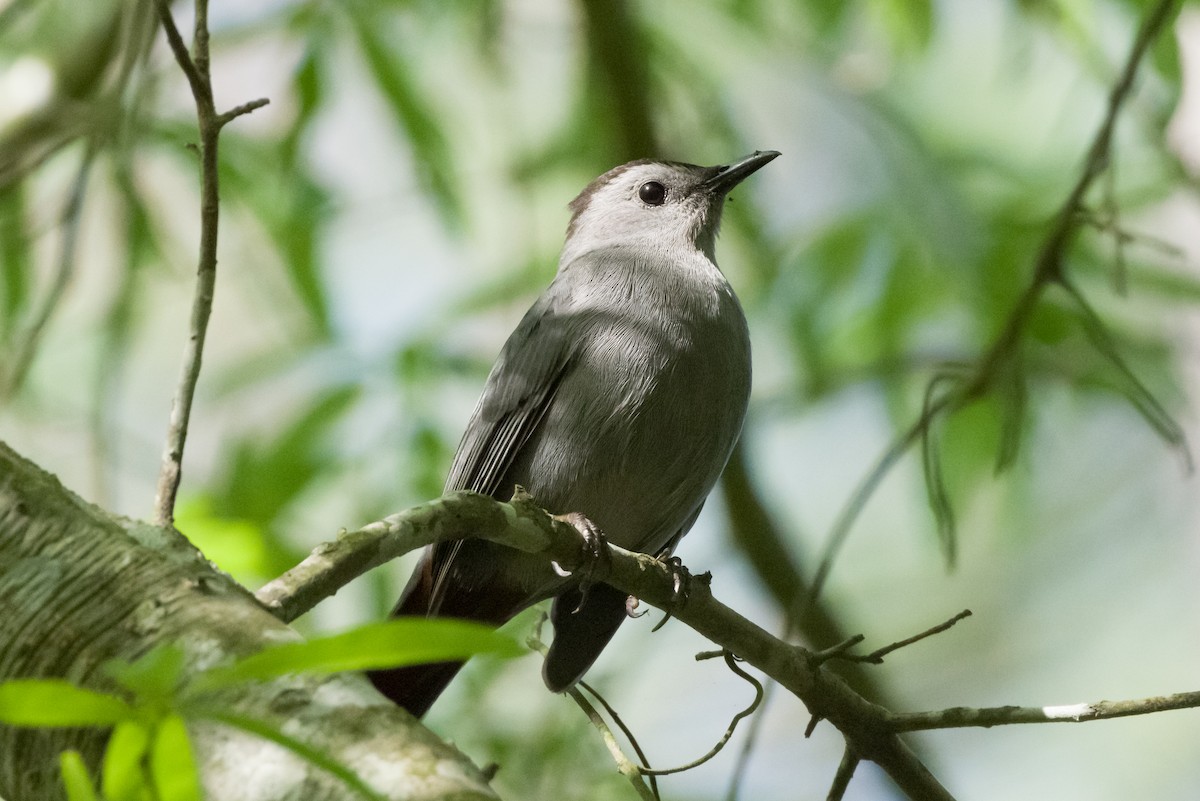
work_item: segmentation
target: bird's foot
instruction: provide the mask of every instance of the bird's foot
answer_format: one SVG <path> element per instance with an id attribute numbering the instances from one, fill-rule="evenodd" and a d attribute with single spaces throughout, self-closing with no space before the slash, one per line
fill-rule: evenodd
<path id="1" fill-rule="evenodd" d="M 673 579 L 673 588 L 671 601 L 667 604 L 665 617 L 656 625 L 652 631 L 656 631 L 660 628 L 672 617 L 673 611 L 687 602 L 690 589 L 690 583 L 693 578 L 683 565 L 681 560 L 677 556 L 659 557 L 659 560 L 671 571 Z M 629 595 L 626 601 L 626 615 L 631 618 L 639 618 L 645 615 L 648 610 L 637 611 L 641 601 L 635 595 Z M 707 581 L 711 574 L 705 573 L 698 578 L 703 581 Z"/>
<path id="2" fill-rule="evenodd" d="M 580 610 L 586 601 L 591 587 L 605 579 L 611 571 L 611 558 L 606 537 L 601 529 L 593 522 L 581 513 L 575 512 L 562 515 L 555 515 L 554 519 L 567 523 L 576 529 L 584 540 L 584 547 L 580 566 L 571 572 L 552 561 L 552 567 L 562 577 L 578 576 L 580 580 L 581 601 L 574 611 Z"/>
<path id="3" fill-rule="evenodd" d="M 654 627 L 651 631 L 656 632 L 666 624 L 671 618 L 675 609 L 679 608 L 687 602 L 690 590 L 691 575 L 684 566 L 681 559 L 677 556 L 671 555 L 659 559 L 670 572 L 672 576 L 673 586 L 671 599 L 665 610 L 665 615 Z"/>

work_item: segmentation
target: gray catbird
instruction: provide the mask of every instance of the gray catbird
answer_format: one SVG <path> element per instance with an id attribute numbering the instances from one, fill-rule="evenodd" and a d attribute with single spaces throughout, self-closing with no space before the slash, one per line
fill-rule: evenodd
<path id="1" fill-rule="evenodd" d="M 544 509 L 582 514 L 619 547 L 666 557 L 693 524 L 728 458 L 741 429 L 750 390 L 751 362 L 747 325 L 738 300 L 714 261 L 715 240 L 725 198 L 732 187 L 779 155 L 767 150 L 719 168 L 645 160 L 618 166 L 596 179 L 575 199 L 556 278 L 525 315 L 503 347 L 461 441 L 445 486 L 447 491 L 467 489 L 506 499 L 520 483 Z M 625 595 L 605 583 L 581 590 L 579 580 L 561 577 L 545 559 L 478 540 L 434 545 L 422 558 L 392 614 L 464 618 L 499 625 L 536 602 L 555 597 L 551 615 L 555 632 L 543 673 L 547 686 L 556 693 L 573 685 L 592 664 L 627 615 Z M 417 716 L 424 714 L 462 665 L 440 663 L 372 672 L 371 679 L 381 692 Z"/>

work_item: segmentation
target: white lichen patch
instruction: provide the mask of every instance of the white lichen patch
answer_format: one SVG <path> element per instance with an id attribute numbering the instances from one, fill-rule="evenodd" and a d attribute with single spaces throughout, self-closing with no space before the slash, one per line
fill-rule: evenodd
<path id="1" fill-rule="evenodd" d="M 366 678 L 360 675 L 332 677 L 315 688 L 311 703 L 314 708 L 334 709 L 348 707 L 379 706 L 394 706 L 390 702 L 373 689 Z"/>
<path id="2" fill-rule="evenodd" d="M 1047 718 L 1055 720 L 1063 719 L 1078 720 L 1091 715 L 1093 711 L 1092 705 L 1087 703 L 1080 704 L 1053 706 L 1047 706 L 1042 708 L 1043 713 Z"/>
<path id="3" fill-rule="evenodd" d="M 228 727 L 212 725 L 197 726 L 199 736 L 194 739 L 200 759 L 206 797 L 226 801 L 251 801 L 255 799 L 275 799 L 293 797 L 302 790 L 307 773 L 313 769 L 291 752 L 271 742 Z"/>
<path id="4" fill-rule="evenodd" d="M 423 756 L 420 749 L 410 745 L 405 748 L 406 758 L 386 759 L 377 751 L 363 751 L 356 755 L 345 753 L 343 757 L 371 787 L 387 788 L 387 797 L 409 799 L 439 798 L 447 794 L 455 795 L 475 792 L 484 797 L 494 797 L 494 793 L 480 776 L 430 750 Z"/>

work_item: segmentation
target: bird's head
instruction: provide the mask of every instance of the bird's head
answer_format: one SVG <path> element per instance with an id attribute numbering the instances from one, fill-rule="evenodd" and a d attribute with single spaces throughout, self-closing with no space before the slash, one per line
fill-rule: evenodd
<path id="1" fill-rule="evenodd" d="M 609 170 L 589 184 L 570 205 L 572 213 L 563 253 L 563 264 L 577 256 L 598 248 L 626 244 L 662 248 L 695 247 L 711 257 L 725 197 L 740 182 L 779 155 L 777 151 L 757 151 L 751 155 L 727 165 L 706 167 L 682 163 L 647 160 L 634 161 Z"/>

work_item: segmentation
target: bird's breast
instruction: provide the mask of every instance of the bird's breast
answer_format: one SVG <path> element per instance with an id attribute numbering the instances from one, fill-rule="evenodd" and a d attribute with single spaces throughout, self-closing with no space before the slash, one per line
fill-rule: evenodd
<path id="1" fill-rule="evenodd" d="M 736 299 L 730 293 L 698 303 L 677 297 L 602 306 L 603 310 L 579 315 L 572 366 L 557 392 L 530 453 L 529 473 L 543 503 L 555 511 L 579 511 L 595 520 L 616 544 L 644 551 L 657 550 L 684 525 L 715 483 L 739 434 L 747 404 L 750 382 L 750 353 L 745 321 Z"/>

